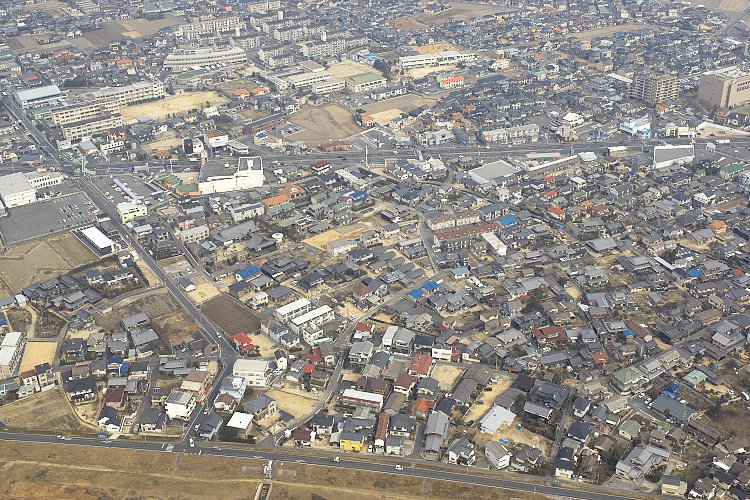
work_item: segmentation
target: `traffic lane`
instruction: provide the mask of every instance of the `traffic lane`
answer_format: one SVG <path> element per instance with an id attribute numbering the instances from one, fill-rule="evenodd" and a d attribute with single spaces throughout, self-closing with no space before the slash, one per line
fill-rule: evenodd
<path id="1" fill-rule="evenodd" d="M 631 498 L 627 496 L 567 489 L 562 487 L 552 487 L 513 481 L 505 479 L 418 468 L 405 467 L 403 471 L 396 470 L 394 465 L 346 460 L 334 462 L 329 458 L 265 451 L 195 447 L 177 445 L 170 449 L 166 443 L 154 443 L 135 441 L 106 441 L 89 438 L 72 438 L 62 441 L 53 436 L 10 433 L 2 432 L 0 436 L 0 440 L 54 443 L 67 445 L 90 446 L 162 452 L 179 452 L 223 457 L 265 460 L 320 466 L 338 467 L 350 470 L 356 470 L 403 475 L 428 479 L 441 480 L 524 491 L 575 498 L 582 500 L 611 500 Z"/>
<path id="2" fill-rule="evenodd" d="M 555 487 L 533 484 L 505 479 L 452 472 L 426 469 L 415 467 L 404 467 L 403 471 L 395 469 L 395 465 L 346 460 L 342 459 L 338 462 L 333 462 L 330 458 L 296 455 L 274 452 L 263 452 L 252 450 L 247 451 L 234 449 L 211 449 L 201 448 L 202 455 L 213 455 L 227 457 L 273 460 L 281 462 L 318 466 L 335 467 L 347 469 L 401 475 L 426 479 L 440 480 L 507 489 L 574 498 L 581 500 L 619 500 L 631 498 L 621 494 L 616 495 L 604 493 L 575 490 L 562 487 Z"/>

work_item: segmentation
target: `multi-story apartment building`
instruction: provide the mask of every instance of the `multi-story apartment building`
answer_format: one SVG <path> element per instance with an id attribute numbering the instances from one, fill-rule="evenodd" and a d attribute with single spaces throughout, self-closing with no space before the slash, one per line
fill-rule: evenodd
<path id="1" fill-rule="evenodd" d="M 8 332 L 0 341 L 0 378 L 7 378 L 12 376 L 17 369 L 23 357 L 24 350 L 26 345 L 26 337 L 24 333 L 20 332 Z"/>
<path id="2" fill-rule="evenodd" d="M 317 59 L 327 57 L 336 56 L 342 54 L 347 50 L 348 46 L 347 40 L 342 38 L 336 38 L 334 39 L 324 40 L 311 42 L 302 46 L 301 51 L 302 55 L 309 58 Z"/>
<path id="3" fill-rule="evenodd" d="M 527 124 L 512 127 L 489 130 L 482 132 L 482 139 L 485 144 L 502 143 L 506 143 L 521 139 L 531 142 L 537 142 L 540 130 L 538 125 L 534 124 Z"/>
<path id="4" fill-rule="evenodd" d="M 245 29 L 245 24 L 243 20 L 236 16 L 224 17 L 195 22 L 176 27 L 175 35 L 179 38 L 190 40 L 201 38 L 203 36 L 213 34 L 221 34 L 229 32 L 237 32 Z"/>
<path id="5" fill-rule="evenodd" d="M 629 89 L 629 96 L 653 104 L 662 103 L 676 100 L 679 95 L 679 81 L 674 75 L 666 74 L 640 74 L 635 75 Z"/>
<path id="6" fill-rule="evenodd" d="M 277 10 L 281 8 L 281 0 L 272 0 L 266 1 L 254 2 L 246 4 L 245 7 L 246 10 L 251 13 L 256 12 L 265 12 L 273 10 Z"/>
<path id="7" fill-rule="evenodd" d="M 175 71 L 180 71 L 189 69 L 195 66 L 224 65 L 240 64 L 247 61 L 247 55 L 244 49 L 232 46 L 220 48 L 216 46 L 210 47 L 182 48 L 175 50 L 166 57 L 163 64 L 163 68 Z"/>
<path id="8" fill-rule="evenodd" d="M 310 300 L 306 298 L 300 298 L 288 304 L 279 307 L 274 311 L 274 315 L 280 322 L 286 322 L 291 320 L 306 313 L 312 309 L 312 304 Z"/>

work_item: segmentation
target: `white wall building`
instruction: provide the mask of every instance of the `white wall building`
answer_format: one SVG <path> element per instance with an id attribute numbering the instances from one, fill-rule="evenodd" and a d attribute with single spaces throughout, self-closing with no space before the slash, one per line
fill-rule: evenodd
<path id="1" fill-rule="evenodd" d="M 264 175 L 261 157 L 244 157 L 239 159 L 237 170 L 231 175 L 209 177 L 204 181 L 198 183 L 200 194 L 210 194 L 237 191 L 261 187 L 264 182 Z"/>
<path id="2" fill-rule="evenodd" d="M 295 333 L 299 333 L 304 329 L 312 330 L 318 328 L 334 319 L 334 313 L 330 306 L 324 305 L 319 307 L 292 319 L 290 323 L 290 327 Z"/>
<path id="3" fill-rule="evenodd" d="M 233 368 L 233 376 L 244 378 L 248 387 L 264 387 L 268 386 L 273 369 L 272 361 L 260 359 L 239 359 L 235 361 Z"/>
<path id="4" fill-rule="evenodd" d="M 169 395 L 165 403 L 165 412 L 169 419 L 188 420 L 195 408 L 196 403 L 196 399 L 194 394 L 190 392 L 178 390 L 174 389 Z"/>

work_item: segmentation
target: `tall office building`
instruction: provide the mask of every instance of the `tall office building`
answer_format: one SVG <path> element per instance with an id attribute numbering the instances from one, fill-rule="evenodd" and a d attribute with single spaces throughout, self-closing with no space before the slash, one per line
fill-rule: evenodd
<path id="1" fill-rule="evenodd" d="M 634 76 L 629 92 L 630 97 L 636 98 L 652 104 L 662 103 L 675 100 L 679 97 L 679 82 L 674 75 L 666 74 L 640 74 Z"/>
<path id="2" fill-rule="evenodd" d="M 739 106 L 750 102 L 750 73 L 742 70 L 734 66 L 702 73 L 700 77 L 698 93 L 698 99 L 703 103 L 711 107 L 722 108 L 730 108 Z"/>

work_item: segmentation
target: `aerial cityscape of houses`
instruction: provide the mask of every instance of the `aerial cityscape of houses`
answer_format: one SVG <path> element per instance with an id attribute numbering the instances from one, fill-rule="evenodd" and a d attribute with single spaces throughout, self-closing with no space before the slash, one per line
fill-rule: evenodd
<path id="1" fill-rule="evenodd" d="M 157 2 L 0 2 L 0 152 L 0 436 L 50 435 L 61 443 L 91 433 L 111 447 L 140 436 L 180 453 L 217 453 L 230 443 L 270 461 L 256 498 L 269 498 L 277 457 L 324 457 L 326 467 L 341 467 L 354 455 L 375 472 L 409 475 L 413 468 L 463 472 L 468 485 L 477 470 L 502 479 L 536 476 L 549 495 L 604 499 L 656 494 L 701 499 L 750 499 L 750 277 L 750 33 L 743 21 L 750 8 L 689 2 L 536 0 L 480 2 Z M 526 481 L 489 485 L 530 491 Z M 585 495 L 574 483 L 585 483 L 599 497 Z"/>

